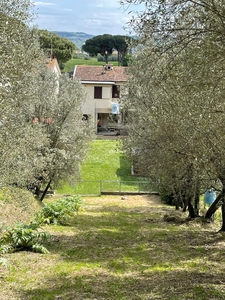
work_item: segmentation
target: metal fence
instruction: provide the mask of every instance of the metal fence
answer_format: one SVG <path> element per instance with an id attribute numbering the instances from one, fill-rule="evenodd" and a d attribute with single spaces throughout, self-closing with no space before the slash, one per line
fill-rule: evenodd
<path id="1" fill-rule="evenodd" d="M 115 193 L 121 194 L 130 193 L 134 194 L 151 193 L 157 191 L 153 186 L 151 182 L 147 181 L 131 181 L 109 180 L 101 180 L 99 181 L 79 181 L 75 182 L 73 189 L 73 193 L 79 194 L 82 195 L 97 195 Z"/>

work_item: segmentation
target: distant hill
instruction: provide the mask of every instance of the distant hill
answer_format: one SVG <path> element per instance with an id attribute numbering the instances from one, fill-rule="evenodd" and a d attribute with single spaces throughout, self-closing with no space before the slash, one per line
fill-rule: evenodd
<path id="1" fill-rule="evenodd" d="M 77 48 L 81 49 L 82 45 L 84 44 L 86 40 L 94 37 L 94 35 L 89 34 L 82 32 L 70 32 L 58 31 L 54 31 L 56 34 L 62 37 L 66 38 L 75 44 Z"/>

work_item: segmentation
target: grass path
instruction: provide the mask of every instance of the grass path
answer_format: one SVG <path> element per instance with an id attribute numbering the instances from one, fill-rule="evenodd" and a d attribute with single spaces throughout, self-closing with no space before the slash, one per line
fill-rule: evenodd
<path id="1" fill-rule="evenodd" d="M 121 140 L 117 140 L 95 140 L 90 143 L 88 154 L 81 167 L 81 183 L 74 181 L 74 185 L 70 186 L 68 182 L 63 182 L 62 187 L 55 191 L 59 194 L 100 195 L 101 191 L 99 190 L 118 191 L 120 187 L 120 182 L 123 180 L 122 191 L 137 191 L 141 187 L 144 191 L 148 186 L 145 178 L 137 176 L 137 177 L 131 175 L 131 163 L 123 153 Z M 101 185 L 100 181 L 104 181 L 103 185 Z"/>
<path id="2" fill-rule="evenodd" d="M 148 300 L 182 300 L 225 299 L 225 283 L 224 279 L 225 269 L 224 261 L 225 257 L 224 249 L 225 241 L 223 233 L 216 234 L 216 224 L 202 224 L 198 221 L 184 222 L 184 216 L 180 213 L 175 214 L 174 208 L 166 206 L 160 202 L 158 196 L 127 196 L 124 200 L 119 196 L 85 197 L 85 210 L 72 218 L 66 226 L 51 226 L 45 227 L 53 236 L 46 246 L 50 250 L 50 254 L 40 254 L 21 252 L 6 255 L 11 266 L 9 270 L 0 269 L 0 300 L 85 300 Z M 165 221 L 165 216 L 172 210 L 174 218 Z"/>

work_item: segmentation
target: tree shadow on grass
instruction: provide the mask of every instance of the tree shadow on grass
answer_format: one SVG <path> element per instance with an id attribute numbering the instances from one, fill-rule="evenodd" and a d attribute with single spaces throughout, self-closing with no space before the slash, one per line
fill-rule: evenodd
<path id="1" fill-rule="evenodd" d="M 224 241 L 224 235 L 212 232 L 210 225 L 204 227 L 191 223 L 181 224 L 164 222 L 161 213 L 170 211 L 165 208 L 160 208 L 160 215 L 157 207 L 151 207 L 143 213 L 143 207 L 127 208 L 127 209 L 116 206 L 108 206 L 110 207 L 98 208 L 93 215 L 80 214 L 76 216 L 69 227 L 73 234 L 66 235 L 64 230 L 61 234 L 53 233 L 52 242 L 47 246 L 52 253 L 60 253 L 65 259 L 78 261 L 83 259 L 93 261 L 100 262 L 108 259 L 108 253 L 111 259 L 117 258 L 121 254 L 134 256 L 134 261 L 142 263 L 143 259 L 146 264 L 150 256 L 155 258 L 157 254 L 153 256 L 156 247 L 160 247 L 160 253 L 167 262 L 173 261 L 171 254 L 173 251 L 172 247 L 185 259 L 191 259 L 193 254 L 192 250 L 199 248 L 197 253 L 195 253 L 195 257 L 204 254 L 208 256 L 212 255 L 217 256 L 214 252 L 218 244 Z M 140 250 L 139 245 L 145 244 L 145 248 Z M 140 252 L 143 256 L 139 257 Z M 162 249 L 161 246 L 166 246 Z"/>
<path id="2" fill-rule="evenodd" d="M 132 180 L 133 176 L 132 178 L 131 171 L 131 163 L 130 163 L 125 155 L 120 155 L 120 166 L 119 170 L 118 168 L 116 173 L 119 178 L 123 181 L 124 180 L 128 180 L 128 179 Z M 135 181 L 135 178 L 134 179 Z"/>
<path id="3" fill-rule="evenodd" d="M 86 274 L 71 274 L 53 275 L 49 278 L 45 278 L 41 288 L 21 291 L 21 299 L 33 300 L 46 299 L 77 300 L 90 299 L 107 300 L 105 299 L 114 300 L 124 299 L 135 300 L 152 300 L 156 299 L 167 300 L 180 300 L 184 299 L 201 300 L 224 299 L 225 294 L 224 290 L 225 286 L 221 279 L 222 274 L 211 275 L 200 272 L 173 271 L 167 272 L 151 272 L 144 274 L 129 274 L 125 276 L 120 276 L 103 271 Z"/>
<path id="4" fill-rule="evenodd" d="M 92 215 L 80 214 L 74 219 L 69 232 L 58 232 L 54 229 L 52 241 L 48 246 L 52 256 L 59 257 L 58 266 L 49 267 L 43 274 L 41 287 L 29 288 L 24 288 L 20 291 L 21 299 L 33 300 L 48 299 L 78 300 L 83 299 L 137 300 L 152 299 L 180 300 L 185 299 L 201 300 L 206 299 L 225 299 L 225 285 L 223 279 L 225 268 L 221 263 L 224 259 L 224 250 L 220 243 L 224 240 L 222 235 L 216 235 L 211 232 L 210 227 L 202 229 L 191 224 L 179 226 L 167 223 L 157 219 L 157 208 L 153 208 L 145 213 L 137 208 L 133 211 L 110 206 L 96 211 Z M 155 222 L 145 222 L 148 217 Z"/>

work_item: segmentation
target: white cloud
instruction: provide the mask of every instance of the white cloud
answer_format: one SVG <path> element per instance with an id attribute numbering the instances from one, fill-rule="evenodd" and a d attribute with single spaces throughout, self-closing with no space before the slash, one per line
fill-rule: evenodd
<path id="1" fill-rule="evenodd" d="M 40 6 L 50 6 L 57 5 L 55 3 L 47 2 L 34 2 L 35 5 Z"/>
<path id="2" fill-rule="evenodd" d="M 112 1 L 104 0 L 100 0 L 98 1 L 94 1 L 96 2 L 91 4 L 93 5 L 91 6 L 96 7 L 106 8 L 108 10 L 112 8 L 120 8 L 120 6 L 119 1 L 114 1 L 116 0 Z"/>

